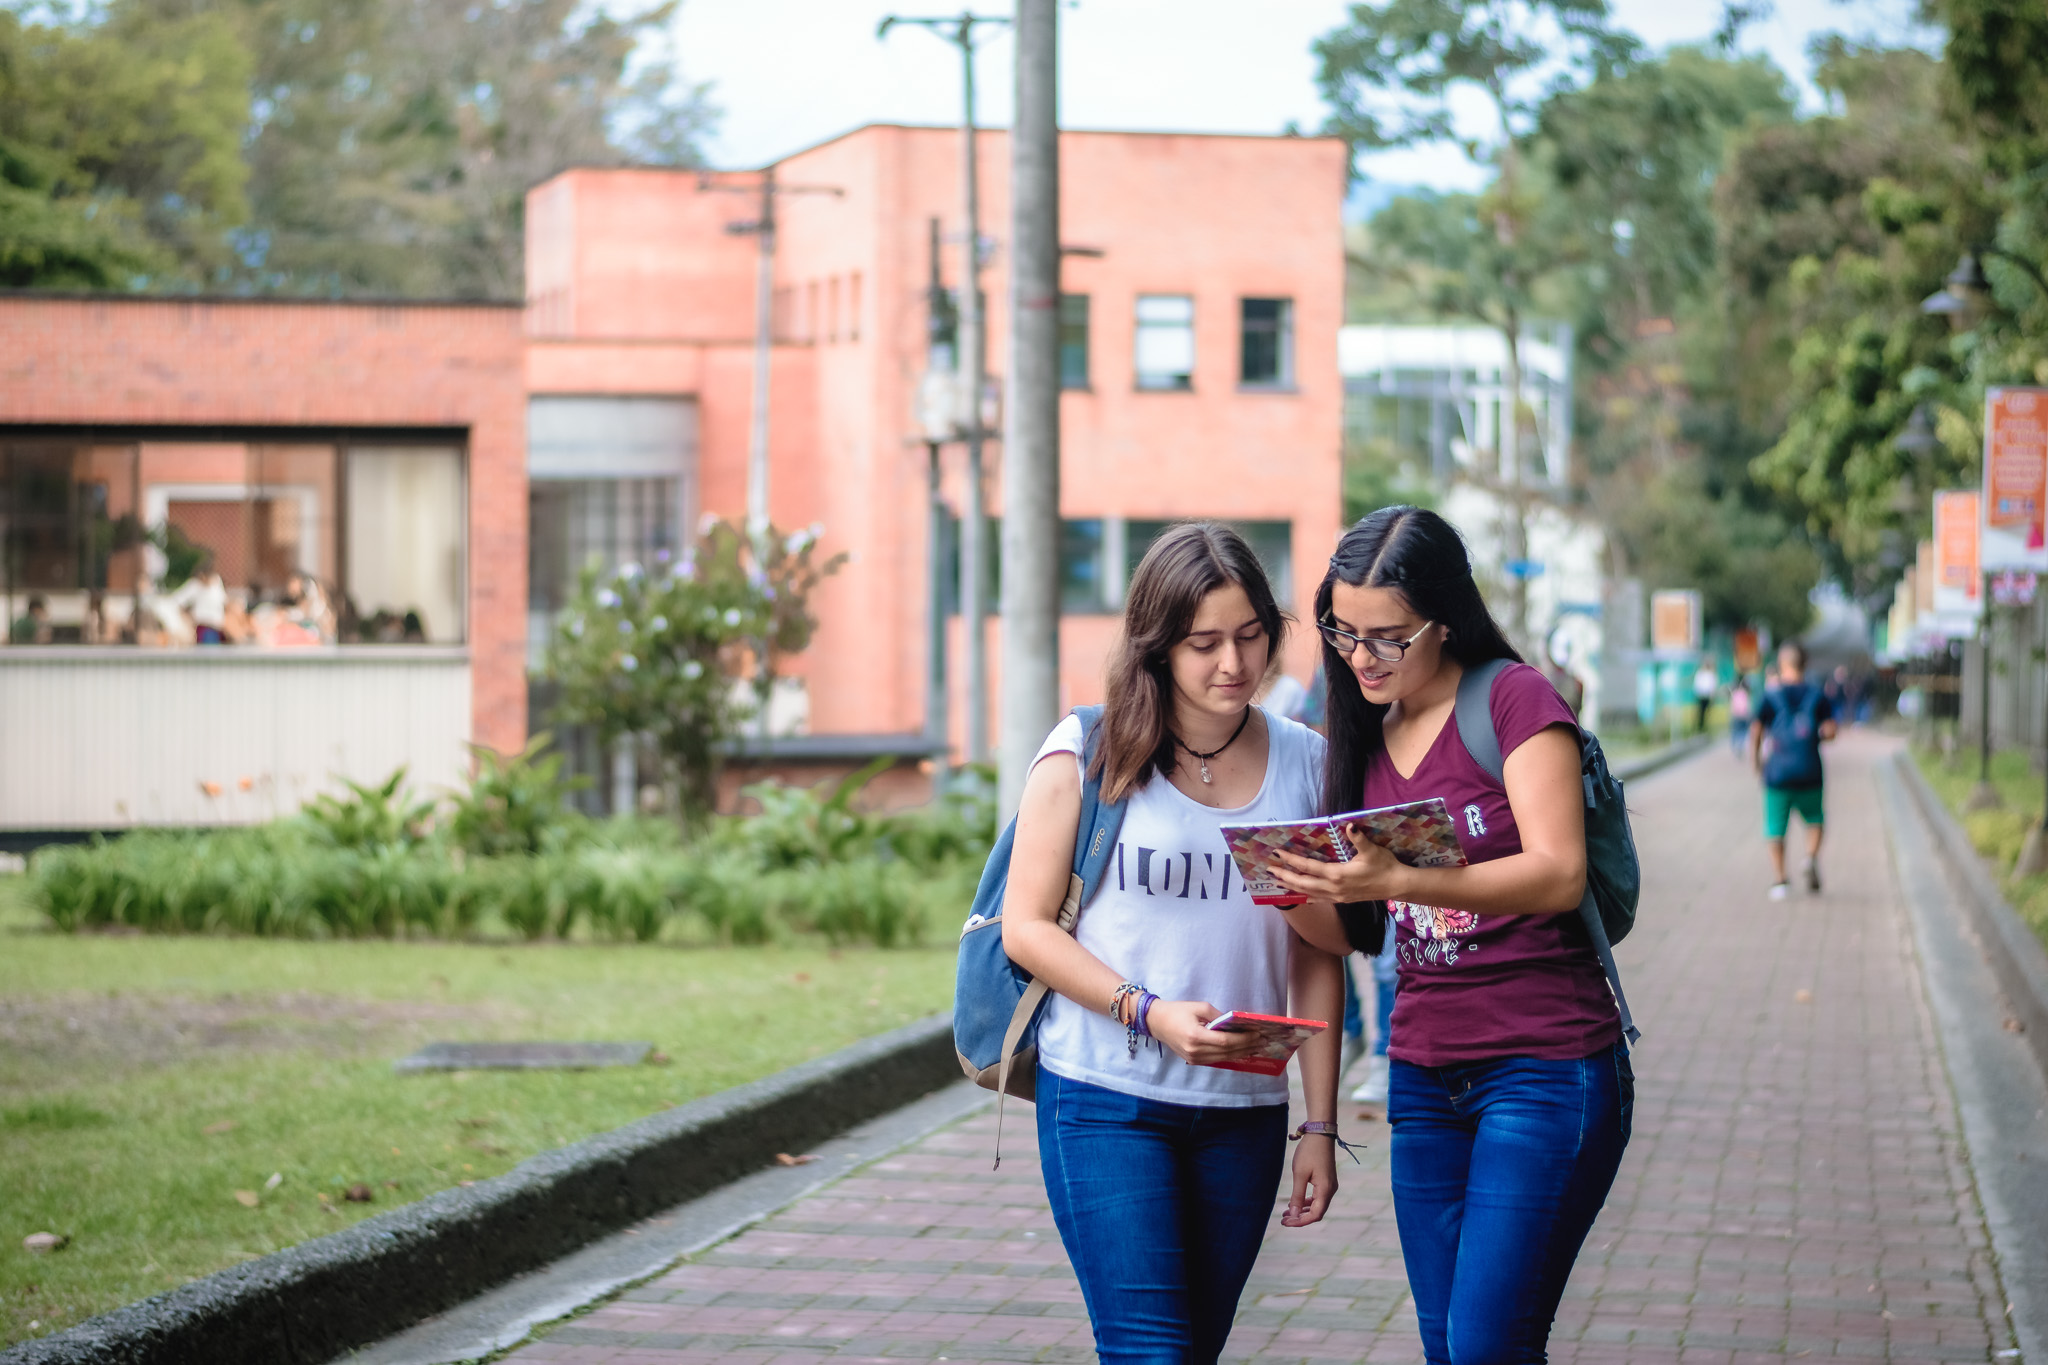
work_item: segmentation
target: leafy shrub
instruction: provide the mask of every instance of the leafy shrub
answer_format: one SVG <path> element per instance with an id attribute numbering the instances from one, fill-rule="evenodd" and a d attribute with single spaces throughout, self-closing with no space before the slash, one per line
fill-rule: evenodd
<path id="1" fill-rule="evenodd" d="M 563 843 L 574 827 L 587 822 L 567 805 L 568 794 L 589 785 L 589 778 L 562 776 L 563 754 L 545 752 L 553 741 L 551 733 L 545 730 L 534 735 L 520 752 L 508 759 L 482 744 L 470 746 L 477 766 L 467 788 L 451 797 L 446 830 L 456 845 L 472 855 L 487 856 L 540 853 L 544 847 Z"/>
<path id="2" fill-rule="evenodd" d="M 634 818 L 605 821 L 543 819 L 547 790 L 559 774 L 539 772 L 537 745 L 494 770 L 491 781 L 513 784 L 525 795 L 482 810 L 465 830 L 453 818 L 437 832 L 427 829 L 426 805 L 405 795 L 402 771 L 377 787 L 354 786 L 349 798 L 329 798 L 302 817 L 261 826 L 200 832 L 150 831 L 37 852 L 30 865 L 31 893 L 53 925 L 68 932 L 119 925 L 160 933 L 222 933 L 293 937 L 460 937 L 492 921 L 527 939 L 592 936 L 650 943 L 680 923 L 724 943 L 759 943 L 793 932 L 888 946 L 918 942 L 928 926 L 966 903 L 994 820 L 985 803 L 956 797 L 920 811 L 882 815 L 857 810 L 854 798 L 882 764 L 814 790 L 766 784 L 754 789 L 762 814 L 724 822 L 691 844 L 671 822 Z"/>
<path id="3" fill-rule="evenodd" d="M 417 843 L 425 835 L 435 807 L 431 801 L 413 799 L 403 791 L 406 769 L 402 766 L 381 784 L 374 787 L 341 778 L 353 795 L 345 799 L 322 793 L 303 807 L 301 816 L 338 848 L 360 849 Z"/>

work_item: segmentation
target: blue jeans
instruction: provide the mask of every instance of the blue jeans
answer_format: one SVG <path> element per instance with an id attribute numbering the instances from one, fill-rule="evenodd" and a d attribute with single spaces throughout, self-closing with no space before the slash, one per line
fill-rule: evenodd
<path id="1" fill-rule="evenodd" d="M 1631 1129 L 1634 1081 L 1625 1047 L 1617 1045 L 1577 1061 L 1508 1057 L 1437 1069 L 1395 1061 L 1390 1075 L 1391 1175 L 1398 1229 L 1426 1356 L 1431 1365 L 1516 1365 L 1545 1361 L 1548 1334 L 1572 1264 L 1614 1180 Z"/>
<path id="2" fill-rule="evenodd" d="M 1286 1105 L 1233 1108 L 1186 1106 L 1151 1100 L 1056 1076 L 1041 1066 L 1035 1078 L 1039 1157 L 1055 1222 L 1082 1289 L 1103 1365 L 1210 1365 L 1221 1352 L 1275 1203 L 1287 1144 Z"/>
<path id="3" fill-rule="evenodd" d="M 1387 942 L 1382 952 L 1371 959 L 1375 988 L 1375 1032 L 1371 1047 L 1374 1056 L 1388 1056 L 1390 1028 L 1398 987 L 1398 963 L 1392 925 L 1388 929 Z"/>

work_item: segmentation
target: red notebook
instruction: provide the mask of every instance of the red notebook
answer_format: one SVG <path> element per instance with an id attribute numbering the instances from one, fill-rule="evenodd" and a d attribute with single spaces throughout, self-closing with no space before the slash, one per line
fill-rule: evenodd
<path id="1" fill-rule="evenodd" d="M 1219 1015 L 1206 1026 L 1211 1030 L 1229 1032 L 1254 1032 L 1261 1036 L 1264 1045 L 1251 1055 L 1234 1060 L 1201 1064 L 1217 1068 L 1266 1075 L 1283 1075 L 1289 1059 L 1302 1044 L 1328 1027 L 1328 1022 L 1234 1011 Z"/>

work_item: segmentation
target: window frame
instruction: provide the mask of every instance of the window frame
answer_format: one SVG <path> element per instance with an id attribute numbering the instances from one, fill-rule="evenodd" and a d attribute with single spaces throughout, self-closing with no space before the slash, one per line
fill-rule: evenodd
<path id="1" fill-rule="evenodd" d="M 1294 330 L 1294 299 L 1290 296 L 1242 296 L 1239 300 L 1238 340 L 1239 344 L 1238 389 L 1243 392 L 1296 393 Z M 1272 320 L 1270 333 L 1273 339 L 1274 378 L 1249 379 L 1246 374 L 1254 333 L 1267 331 L 1263 324 L 1256 328 L 1248 314 L 1250 307 L 1259 304 L 1277 304 L 1277 316 Z"/>
<path id="2" fill-rule="evenodd" d="M 1146 393 L 1190 393 L 1195 390 L 1194 377 L 1198 362 L 1197 313 L 1194 294 L 1189 293 L 1142 293 L 1135 296 L 1133 306 L 1133 386 L 1135 391 Z M 1162 378 L 1179 382 L 1148 383 L 1142 357 L 1147 330 L 1164 332 L 1170 329 L 1184 330 L 1187 338 L 1187 370 L 1183 373 L 1158 372 Z M 1179 300 L 1186 304 L 1187 317 L 1183 322 L 1148 320 L 1143 316 L 1146 303 Z"/>

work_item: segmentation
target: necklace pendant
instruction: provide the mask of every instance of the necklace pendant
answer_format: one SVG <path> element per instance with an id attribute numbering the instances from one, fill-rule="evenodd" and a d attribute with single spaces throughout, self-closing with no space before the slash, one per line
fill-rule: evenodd
<path id="1" fill-rule="evenodd" d="M 1200 766 L 1200 772 L 1201 780 L 1206 784 L 1212 784 L 1213 782 L 1211 771 L 1205 761 Z"/>

